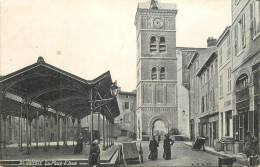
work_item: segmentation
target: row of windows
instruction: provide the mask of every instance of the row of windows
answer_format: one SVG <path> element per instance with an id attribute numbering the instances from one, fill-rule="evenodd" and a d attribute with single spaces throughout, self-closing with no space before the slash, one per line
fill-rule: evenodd
<path id="1" fill-rule="evenodd" d="M 234 54 L 237 55 L 246 47 L 246 22 L 245 24 L 246 18 L 244 13 L 240 18 L 238 22 L 239 23 L 234 26 L 233 35 L 234 33 Z M 250 4 L 250 33 L 251 39 L 253 39 L 260 34 L 260 4 L 259 0 L 257 0 L 253 2 L 255 3 Z"/>
<path id="2" fill-rule="evenodd" d="M 216 97 L 215 99 L 215 93 L 213 88 L 211 91 L 207 93 L 203 96 L 201 98 L 201 112 L 203 112 L 210 109 L 210 108 L 215 107 L 216 101 L 215 102 Z"/>
<path id="3" fill-rule="evenodd" d="M 153 80 L 158 79 L 162 79 L 160 80 L 166 79 L 166 76 L 165 67 L 160 67 L 159 71 L 158 69 L 159 72 L 157 72 L 157 67 L 152 67 L 151 72 L 151 79 Z"/>
<path id="4" fill-rule="evenodd" d="M 215 63 L 212 63 L 200 78 L 201 82 L 202 86 L 203 85 L 215 75 L 213 74 L 216 74 L 218 70 L 217 71 L 218 66 L 217 63 L 217 59 L 213 62 Z M 215 69 L 214 67 L 215 65 Z"/>
<path id="5" fill-rule="evenodd" d="M 226 48 L 226 60 L 228 60 L 231 56 L 231 46 L 230 48 L 231 40 L 229 35 L 227 38 L 226 46 L 227 50 Z M 219 56 L 219 60 L 220 66 L 223 64 L 223 57 L 225 54 L 223 54 L 223 46 L 221 46 L 218 51 Z"/>
<path id="6" fill-rule="evenodd" d="M 227 71 L 227 87 L 228 87 L 227 91 L 230 92 L 232 90 L 231 79 L 231 75 L 232 71 L 230 66 Z M 220 88 L 219 90 L 220 92 L 220 97 L 223 96 L 224 91 L 223 86 L 223 75 L 220 75 L 220 79 L 219 83 L 221 84 L 219 84 Z"/>
<path id="7" fill-rule="evenodd" d="M 166 46 L 165 37 L 161 37 L 158 39 L 154 36 L 153 35 L 150 39 L 150 53 L 154 53 L 158 52 L 159 49 L 159 53 L 165 53 L 166 51 Z"/>

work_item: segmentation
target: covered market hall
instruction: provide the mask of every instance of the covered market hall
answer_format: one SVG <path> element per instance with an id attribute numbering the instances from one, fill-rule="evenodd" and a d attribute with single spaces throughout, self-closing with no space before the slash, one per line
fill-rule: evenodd
<path id="1" fill-rule="evenodd" d="M 1 144 L 0 151 L 0 159 L 5 159 L 3 153 L 8 146 L 10 140 L 14 140 L 13 144 L 17 148 L 24 154 L 29 155 L 35 150 L 42 148 L 42 152 L 47 152 L 51 142 L 55 144 L 55 149 L 58 150 L 62 148 L 67 148 L 69 139 L 73 143 L 82 135 L 86 142 L 90 144 L 96 139 L 103 139 L 99 140 L 102 145 L 103 151 L 113 145 L 113 130 L 114 118 L 120 114 L 116 98 L 117 88 L 116 82 L 112 82 L 111 76 L 109 71 L 92 80 L 86 80 L 53 66 L 44 61 L 43 57 L 39 57 L 36 63 L 4 76 L 0 76 L 0 139 Z M 82 127 L 82 120 L 87 117 L 89 121 L 85 131 Z M 74 130 L 72 134 L 68 129 L 69 126 Z M 10 118 L 15 118 L 16 122 Z"/>

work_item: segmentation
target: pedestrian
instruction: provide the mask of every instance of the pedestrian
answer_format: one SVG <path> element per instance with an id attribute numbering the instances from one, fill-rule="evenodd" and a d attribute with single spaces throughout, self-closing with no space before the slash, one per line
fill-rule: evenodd
<path id="1" fill-rule="evenodd" d="M 74 151 L 74 154 L 81 153 L 83 150 L 83 138 L 81 133 L 79 136 L 79 139 L 77 140 L 77 144 Z"/>
<path id="2" fill-rule="evenodd" d="M 88 161 L 89 159 L 88 166 L 91 167 L 96 166 L 98 167 L 100 164 L 100 149 L 98 145 L 98 140 L 93 140 L 95 141 L 91 144 L 90 148 L 89 157 Z"/>
<path id="3" fill-rule="evenodd" d="M 252 134 L 250 131 L 247 131 L 245 139 L 245 153 L 247 157 L 248 158 L 251 154 L 251 150 L 255 150 L 253 151 L 257 152 L 256 147 L 257 149 L 257 138 L 253 135 Z"/>
<path id="4" fill-rule="evenodd" d="M 157 160 L 158 158 L 158 149 L 157 149 L 159 146 L 158 142 L 156 140 L 154 135 L 152 139 L 150 142 L 149 147 L 150 153 L 148 158 L 151 160 Z"/>
<path id="5" fill-rule="evenodd" d="M 168 133 L 167 135 L 166 133 L 164 142 L 163 145 L 164 143 L 163 147 L 164 149 L 163 158 L 167 160 L 171 159 L 171 144 L 172 146 L 174 142 L 171 138 L 170 140 Z"/>

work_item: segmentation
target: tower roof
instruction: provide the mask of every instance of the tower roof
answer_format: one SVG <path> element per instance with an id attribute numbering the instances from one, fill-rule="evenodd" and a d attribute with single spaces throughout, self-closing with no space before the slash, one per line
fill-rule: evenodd
<path id="1" fill-rule="evenodd" d="M 157 9 L 173 10 L 177 10 L 177 4 L 173 3 L 159 3 L 156 1 L 152 0 L 150 3 L 149 1 L 147 2 L 139 2 L 138 4 L 138 8 L 141 9 L 149 9 L 151 8 L 151 4 L 152 2 L 155 3 L 157 4 L 155 5 L 159 8 Z"/>

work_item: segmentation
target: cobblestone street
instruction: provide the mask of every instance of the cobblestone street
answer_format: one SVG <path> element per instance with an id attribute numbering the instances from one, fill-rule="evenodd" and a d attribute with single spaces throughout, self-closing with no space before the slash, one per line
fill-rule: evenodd
<path id="1" fill-rule="evenodd" d="M 149 146 L 148 142 L 143 142 L 142 145 L 143 150 L 144 154 L 144 163 L 140 165 L 143 166 L 218 166 L 218 156 L 212 155 L 208 153 L 201 151 L 197 151 L 191 150 L 191 147 L 186 145 L 182 142 L 175 142 L 172 147 L 172 158 L 171 160 L 167 160 L 163 159 L 162 154 L 163 156 L 163 142 L 160 142 L 159 146 L 158 155 L 158 160 L 156 161 L 152 161 L 148 159 L 149 151 L 148 144 Z M 232 165 L 235 166 L 244 166 L 237 163 L 236 163 Z M 132 166 L 139 166 L 139 164 L 135 164 Z"/>

